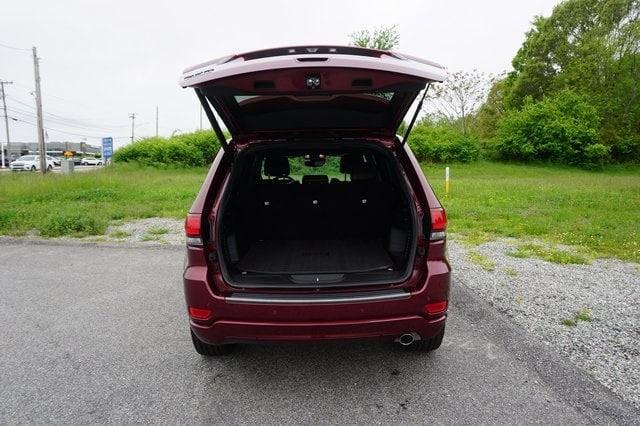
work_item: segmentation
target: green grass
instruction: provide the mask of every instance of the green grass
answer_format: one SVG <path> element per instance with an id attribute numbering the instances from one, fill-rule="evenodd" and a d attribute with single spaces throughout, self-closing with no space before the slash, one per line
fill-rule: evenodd
<path id="1" fill-rule="evenodd" d="M 481 162 L 451 165 L 451 195 L 444 196 L 444 165 L 425 165 L 424 169 L 447 211 L 450 231 L 472 245 L 503 236 L 580 246 L 589 256 L 610 256 L 640 262 L 640 166 L 613 167 L 594 172 L 562 167 Z M 154 169 L 125 164 L 71 176 L 0 173 L 0 235 L 23 235 L 34 229 L 51 238 L 60 235 L 103 235 L 108 225 L 134 219 L 158 217 L 184 218 L 206 175 L 206 169 Z M 561 254 L 543 253 L 534 247 L 517 247 L 521 255 L 556 258 Z"/>
<path id="2" fill-rule="evenodd" d="M 169 231 L 169 229 L 162 227 L 152 227 L 147 230 L 148 235 L 149 234 L 154 235 L 163 235 L 168 233 Z"/>
<path id="3" fill-rule="evenodd" d="M 513 257 L 522 258 L 536 257 L 553 263 L 562 264 L 589 264 L 592 260 L 586 255 L 584 255 L 567 250 L 562 250 L 546 245 L 530 243 L 524 243 L 526 244 L 521 244 L 513 251 L 507 254 Z"/>
<path id="4" fill-rule="evenodd" d="M 608 167 L 601 171 L 589 171 L 557 166 L 505 164 L 490 162 L 479 162 L 468 164 L 451 164 L 451 191 L 449 196 L 444 196 L 444 165 L 423 165 L 424 170 L 446 209 L 449 222 L 449 231 L 470 244 L 476 244 L 499 237 L 511 237 L 540 240 L 577 246 L 597 257 L 615 257 L 626 260 L 640 262 L 640 166 L 626 166 Z"/>
<path id="5" fill-rule="evenodd" d="M 592 321 L 591 314 L 591 309 L 587 307 L 583 307 L 576 311 L 572 317 L 566 318 L 561 321 L 562 324 L 569 327 L 573 327 L 577 325 L 581 321 L 588 322 Z"/>
<path id="6" fill-rule="evenodd" d="M 162 239 L 160 235 L 148 234 L 146 234 L 141 237 L 141 241 L 161 241 Z"/>
<path id="7" fill-rule="evenodd" d="M 120 239 L 125 238 L 131 235 L 130 233 L 125 231 L 119 230 L 113 232 L 109 235 L 110 237 Z"/>
<path id="8" fill-rule="evenodd" d="M 481 254 L 474 250 L 468 250 L 467 255 L 468 259 L 473 263 L 481 267 L 487 271 L 493 271 L 495 268 L 495 262 L 487 256 Z"/>
<path id="9" fill-rule="evenodd" d="M 514 277 L 518 276 L 518 272 L 516 269 L 509 267 L 504 267 L 503 269 L 502 267 L 502 272 L 509 276 Z"/>
<path id="10" fill-rule="evenodd" d="M 203 168 L 191 169 L 155 169 L 123 164 L 92 172 L 78 173 L 68 176 L 57 174 L 42 175 L 23 173 L 0 173 L 0 235 L 22 235 L 33 229 L 48 237 L 63 235 L 83 236 L 104 234 L 107 225 L 111 222 L 121 223 L 125 220 L 154 217 L 184 218 L 205 177 L 207 170 Z"/>

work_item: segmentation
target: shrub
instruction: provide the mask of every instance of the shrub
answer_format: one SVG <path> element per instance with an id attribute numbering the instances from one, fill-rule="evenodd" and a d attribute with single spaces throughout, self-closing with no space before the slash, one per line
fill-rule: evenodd
<path id="1" fill-rule="evenodd" d="M 64 235 L 98 235 L 104 233 L 106 226 L 106 220 L 90 213 L 86 211 L 82 212 L 63 213 L 49 216 L 44 222 L 40 228 L 40 235 L 48 237 L 56 237 Z"/>
<path id="2" fill-rule="evenodd" d="M 135 162 L 145 165 L 170 165 L 184 167 L 205 166 L 210 164 L 213 160 L 220 147 L 213 131 L 198 131 L 191 133 L 179 135 L 170 138 L 154 137 L 144 138 L 117 150 L 113 157 L 115 162 Z"/>
<path id="3" fill-rule="evenodd" d="M 585 98 L 570 91 L 563 91 L 552 97 L 548 97 L 539 102 L 527 101 L 521 110 L 510 110 L 499 123 L 496 138 L 496 148 L 499 155 L 503 159 L 524 161 L 539 160 L 561 163 L 574 164 L 590 167 L 609 161 L 609 149 L 599 143 L 599 120 L 597 111 Z"/>
<path id="4" fill-rule="evenodd" d="M 478 160 L 480 153 L 480 146 L 479 141 L 475 136 L 468 134 L 464 134 L 455 128 L 445 123 L 423 123 L 416 124 L 409 137 L 409 143 L 414 153 L 419 161 L 442 162 L 468 162 Z"/>

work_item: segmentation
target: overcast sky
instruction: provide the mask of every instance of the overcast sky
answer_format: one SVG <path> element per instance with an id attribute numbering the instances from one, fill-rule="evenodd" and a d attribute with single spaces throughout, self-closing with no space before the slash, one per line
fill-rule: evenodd
<path id="1" fill-rule="evenodd" d="M 361 29 L 397 24 L 401 37 L 399 51 L 437 61 L 453 71 L 475 69 L 495 73 L 510 69 L 510 61 L 521 44 L 534 15 L 549 15 L 557 0 L 384 1 L 370 0 L 362 1 L 332 0 L 316 1 L 117 1 L 31 1 L 23 0 L 4 3 L 0 17 L 0 79 L 11 80 L 16 84 L 7 87 L 9 115 L 22 121 L 10 121 L 11 141 L 36 141 L 35 126 L 26 123 L 35 123 L 31 51 L 9 49 L 5 46 L 21 48 L 37 47 L 41 62 L 43 104 L 48 140 L 81 141 L 85 136 L 89 143 L 98 144 L 101 136 L 114 136 L 118 147 L 129 142 L 131 112 L 137 113 L 136 137 L 155 133 L 155 107 L 160 107 L 160 135 L 170 135 L 174 130 L 189 131 L 199 128 L 199 107 L 194 93 L 178 86 L 179 75 L 185 67 L 219 56 L 270 47 L 303 44 L 348 44 L 350 34 Z M 5 141 L 3 122 L 0 138 Z"/>

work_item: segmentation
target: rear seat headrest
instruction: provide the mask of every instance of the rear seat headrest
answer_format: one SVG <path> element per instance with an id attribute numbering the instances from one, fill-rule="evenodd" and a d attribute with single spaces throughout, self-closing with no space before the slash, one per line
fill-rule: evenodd
<path id="1" fill-rule="evenodd" d="M 288 176 L 290 172 L 290 167 L 288 159 L 286 156 L 266 156 L 264 162 L 264 171 L 265 175 L 272 177 L 279 177 Z"/>
<path id="2" fill-rule="evenodd" d="M 351 178 L 351 181 L 357 181 L 370 180 L 376 178 L 377 174 L 375 170 L 370 163 L 365 163 L 362 154 L 346 154 L 341 157 L 340 164 L 340 172 L 346 174 L 350 174 Z"/>
<path id="3" fill-rule="evenodd" d="M 304 175 L 302 178 L 302 183 L 305 184 L 310 184 L 308 183 L 315 184 L 324 184 L 329 182 L 328 176 L 326 175 Z"/>
<path id="4" fill-rule="evenodd" d="M 340 159 L 340 169 L 339 167 L 340 172 L 344 174 L 348 174 L 352 172 L 356 166 L 358 161 L 362 162 L 362 156 L 353 154 L 344 154 Z"/>
<path id="5" fill-rule="evenodd" d="M 375 179 L 377 176 L 376 170 L 371 166 L 367 164 L 362 164 L 361 166 L 357 167 L 350 173 L 351 181 L 362 181 Z"/>

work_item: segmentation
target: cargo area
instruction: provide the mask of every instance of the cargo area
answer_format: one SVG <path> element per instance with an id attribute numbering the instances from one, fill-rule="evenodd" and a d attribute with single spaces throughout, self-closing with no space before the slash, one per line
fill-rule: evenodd
<path id="1" fill-rule="evenodd" d="M 297 147 L 293 149 L 268 149 L 245 153 L 238 160 L 227 190 L 218 227 L 218 248 L 226 277 L 230 283 L 246 287 L 333 286 L 391 282 L 402 279 L 408 270 L 409 260 L 414 249 L 413 212 L 405 184 L 390 152 L 362 147 L 321 149 Z"/>

